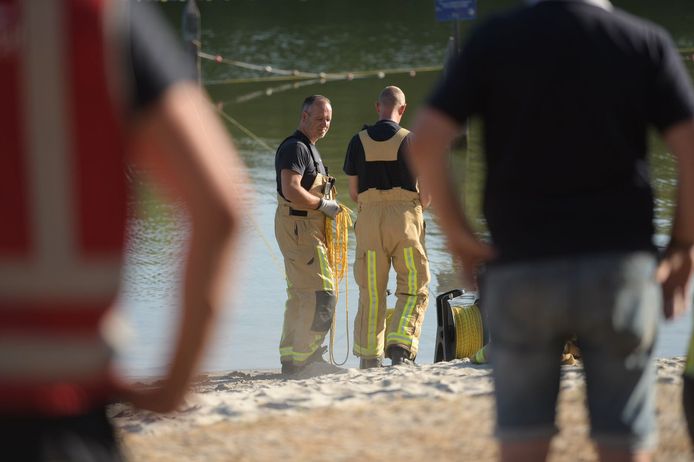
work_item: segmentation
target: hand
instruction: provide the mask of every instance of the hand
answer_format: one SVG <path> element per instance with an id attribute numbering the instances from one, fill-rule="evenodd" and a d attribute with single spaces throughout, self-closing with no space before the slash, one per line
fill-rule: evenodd
<path id="1" fill-rule="evenodd" d="M 462 265 L 462 280 L 464 286 L 469 290 L 478 291 L 478 286 L 477 275 L 479 266 L 485 262 L 494 258 L 496 253 L 493 247 L 479 240 L 469 230 L 461 230 L 449 236 L 447 244 L 453 256 L 459 260 Z"/>
<path id="2" fill-rule="evenodd" d="M 691 286 L 691 279 L 694 266 L 693 249 L 689 247 L 678 247 L 672 246 L 667 249 L 663 258 L 657 270 L 656 275 L 657 281 L 661 284 L 663 300 L 663 312 L 666 319 L 672 319 L 684 313 L 689 307 L 692 301 Z"/>
<path id="3" fill-rule="evenodd" d="M 120 382 L 117 386 L 116 391 L 116 397 L 118 400 L 130 403 L 135 408 L 161 413 L 168 413 L 177 410 L 183 402 L 185 393 L 181 390 L 171 390 L 170 387 L 160 386 L 145 389 Z"/>
<path id="4" fill-rule="evenodd" d="M 341 210 L 339 203 L 335 200 L 331 200 L 321 199 L 318 209 L 322 212 L 327 216 L 331 218 L 335 218 L 335 217 Z"/>

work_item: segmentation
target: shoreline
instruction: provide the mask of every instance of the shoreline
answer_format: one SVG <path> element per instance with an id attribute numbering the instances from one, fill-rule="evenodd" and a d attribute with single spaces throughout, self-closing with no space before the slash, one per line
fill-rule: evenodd
<path id="1" fill-rule="evenodd" d="M 497 455 L 493 431 L 494 419 L 493 386 L 489 366 L 472 365 L 466 359 L 411 367 L 402 366 L 368 370 L 346 369 L 343 373 L 323 375 L 319 367 L 303 378 L 286 379 L 276 370 L 237 371 L 201 375 L 195 382 L 191 396 L 179 412 L 166 415 L 137 411 L 124 404 L 115 404 L 108 410 L 118 430 L 126 452 L 132 461 L 184 460 L 219 461 L 227 460 L 268 461 L 272 460 L 303 461 L 339 460 L 380 461 L 385 458 L 406 457 L 411 460 L 495 460 Z M 561 432 L 553 441 L 550 461 L 597 460 L 588 436 L 588 425 L 583 401 L 585 391 L 582 368 L 578 366 L 563 366 L 557 419 Z M 658 421 L 660 439 L 655 461 L 692 461 L 692 455 L 680 402 L 684 357 L 658 359 Z"/>

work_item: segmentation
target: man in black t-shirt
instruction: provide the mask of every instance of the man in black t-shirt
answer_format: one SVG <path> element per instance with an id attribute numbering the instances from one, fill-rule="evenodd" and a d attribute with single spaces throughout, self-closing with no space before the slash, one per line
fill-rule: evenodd
<path id="1" fill-rule="evenodd" d="M 544 0 L 489 19 L 474 32 L 416 120 L 413 160 L 422 182 L 430 191 L 450 247 L 469 275 L 481 261 L 490 260 L 481 289 L 494 338 L 492 357 L 502 460 L 544 460 L 556 428 L 554 424 L 560 369 L 558 359 L 567 336 L 577 333 L 585 367 L 592 434 L 602 460 L 650 460 L 657 434 L 654 415 L 654 373 L 653 351 L 662 307 L 666 318 L 684 309 L 687 303 L 694 236 L 694 95 L 687 73 L 667 33 L 659 27 L 613 8 L 606 0 Z M 445 154 L 462 125 L 473 115 L 482 118 L 486 166 L 484 210 L 492 240 L 491 245 L 478 241 L 467 222 L 449 175 Z M 680 183 L 670 245 L 659 268 L 653 244 L 653 199 L 647 160 L 647 131 L 650 125 L 657 128 L 679 163 Z"/>
<path id="2" fill-rule="evenodd" d="M 417 355 L 421 328 L 428 303 L 429 267 L 424 245 L 425 228 L 421 206 L 428 205 L 428 199 L 421 200 L 417 182 L 406 163 L 405 154 L 409 144 L 409 131 L 398 125 L 406 109 L 405 95 L 398 87 L 388 86 L 380 94 L 376 104 L 379 121 L 371 126 L 367 126 L 352 138 L 348 147 L 343 170 L 349 177 L 350 197 L 359 204 L 356 232 L 356 255 L 354 268 L 355 278 L 360 289 L 359 306 L 355 321 L 354 354 L 360 358 L 360 368 L 380 367 L 385 352 L 394 365 L 412 363 Z M 386 298 L 388 279 L 391 263 L 397 274 L 396 305 L 388 321 Z"/>
<path id="3" fill-rule="evenodd" d="M 333 272 L 328 261 L 325 234 L 326 216 L 333 218 L 341 211 L 333 192 L 334 178 L 330 177 L 314 144 L 327 133 L 332 117 L 332 109 L 329 99 L 321 95 L 314 95 L 305 99 L 302 105 L 301 118 L 298 129 L 280 144 L 275 159 L 278 202 L 275 219 L 275 235 L 284 258 L 288 298 L 285 309 L 283 331 L 280 343 L 280 356 L 283 374 L 295 374 L 312 362 L 322 362 L 322 343 L 332 323 L 336 301 Z"/>

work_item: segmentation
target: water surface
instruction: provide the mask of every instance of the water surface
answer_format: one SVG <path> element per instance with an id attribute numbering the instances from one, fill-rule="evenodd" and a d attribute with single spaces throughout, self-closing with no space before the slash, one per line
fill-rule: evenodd
<path id="1" fill-rule="evenodd" d="M 438 78 L 438 72 L 401 73 L 342 81 L 218 83 L 230 79 L 253 78 L 264 74 L 206 60 L 203 64 L 204 79 L 211 97 L 238 124 L 226 123 L 252 176 L 254 196 L 242 252 L 231 264 L 236 277 L 227 290 L 225 309 L 217 325 L 215 340 L 204 366 L 209 371 L 279 367 L 278 347 L 286 295 L 282 260 L 274 238 L 275 183 L 274 150 L 278 143 L 296 128 L 301 102 L 306 95 L 321 93 L 332 99 L 334 115 L 331 131 L 317 144 L 330 171 L 337 176 L 341 201 L 354 208 L 347 193 L 347 181 L 341 170 L 347 142 L 364 124 L 376 122 L 374 100 L 384 85 L 397 85 L 405 91 L 409 105 L 402 124 L 409 127 L 413 115 Z M 201 2 L 203 33 L 203 51 L 231 59 L 260 65 L 314 72 L 348 72 L 402 68 L 409 69 L 442 64 L 453 25 L 435 22 L 432 2 L 411 0 L 363 1 L 236 0 L 232 2 Z M 163 205 L 148 191 L 142 188 L 134 205 L 138 217 L 132 229 L 127 268 L 121 302 L 134 333 L 120 358 L 127 375 L 144 376 L 161 373 L 168 356 L 180 298 L 177 285 L 187 229 L 185 220 L 173 206 Z M 434 295 L 460 286 L 457 272 L 434 219 L 427 214 L 427 251 L 431 263 L 430 306 L 423 325 L 418 362 L 433 362 L 436 321 Z M 453 173 L 460 179 L 464 202 L 476 227 L 484 234 L 484 222 L 480 213 L 480 193 L 483 170 L 479 125 L 473 122 L 467 149 L 456 151 L 452 158 Z M 685 0 L 659 5 L 645 1 L 622 1 L 613 3 L 653 19 L 669 29 L 679 47 L 685 48 L 694 45 L 689 26 L 694 20 L 694 5 Z M 657 191 L 656 224 L 661 241 L 668 234 L 671 221 L 675 176 L 674 163 L 659 140 L 653 136 L 653 181 Z M 346 292 L 343 284 L 337 310 L 335 357 L 341 361 L 348 350 L 358 294 L 350 268 Z M 656 350 L 659 356 L 684 355 L 692 322 L 690 312 L 683 320 L 665 324 Z M 516 1 L 479 1 L 482 16 Z M 168 3 L 162 7 L 174 25 L 180 17 L 181 4 Z M 350 354 L 346 366 L 356 367 L 358 361 Z M 389 288 L 394 292 L 395 276 L 391 273 Z M 463 36 L 473 24 L 461 24 Z M 354 241 L 351 235 L 350 263 L 353 259 Z M 395 297 L 388 297 L 389 306 L 395 305 Z M 688 61 L 688 70 L 694 75 L 694 67 Z"/>

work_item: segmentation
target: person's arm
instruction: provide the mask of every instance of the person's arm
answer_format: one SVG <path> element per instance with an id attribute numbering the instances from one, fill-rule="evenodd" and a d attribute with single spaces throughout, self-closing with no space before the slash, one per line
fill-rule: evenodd
<path id="1" fill-rule="evenodd" d="M 662 286 L 664 306 L 664 314 L 667 319 L 675 317 L 686 311 L 691 303 L 691 281 L 694 271 L 694 118 L 674 126 L 663 133 L 663 138 L 677 161 L 678 169 L 678 181 L 675 212 L 671 234 L 671 239 L 657 272 L 657 277 Z"/>
<path id="2" fill-rule="evenodd" d="M 350 198 L 356 203 L 358 202 L 359 187 L 358 180 L 359 182 L 359 177 L 355 175 L 348 175 L 349 191 Z"/>
<path id="3" fill-rule="evenodd" d="M 418 186 L 419 192 L 420 202 L 423 208 L 427 208 L 431 205 L 432 199 L 431 200 L 431 195 L 428 189 L 424 187 L 423 186 L 421 182 L 418 182 Z"/>
<path id="4" fill-rule="evenodd" d="M 423 208 L 428 208 L 431 204 L 431 195 L 428 189 L 422 185 L 421 181 L 416 180 L 416 186 L 419 194 L 420 202 Z M 408 153 L 410 152 L 412 144 L 414 137 L 414 133 L 410 133 L 405 140 L 406 146 L 404 152 L 404 157 L 406 164 L 411 171 L 413 168 L 411 165 L 411 157 Z"/>
<path id="5" fill-rule="evenodd" d="M 365 162 L 364 155 L 364 151 L 358 134 L 352 137 L 346 151 L 343 167 L 343 171 L 348 177 L 348 186 L 350 198 L 356 203 L 358 202 L 359 186 L 359 178 L 358 174 L 360 170 L 357 165 L 358 161 L 357 158 L 361 159 L 361 163 Z"/>
<path id="6" fill-rule="evenodd" d="M 173 199 L 179 200 L 185 208 L 191 220 L 191 234 L 185 262 L 182 314 L 169 368 L 160 387 L 147 391 L 127 389 L 124 398 L 138 407 L 161 412 L 173 411 L 182 401 L 192 377 L 199 365 L 218 311 L 224 286 L 229 280 L 228 261 L 235 253 L 243 215 L 243 195 L 247 182 L 245 170 L 225 130 L 212 110 L 210 102 L 196 85 L 190 82 L 174 84 L 141 115 L 135 126 L 134 161 L 150 174 L 155 183 Z"/>
<path id="7" fill-rule="evenodd" d="M 464 282 L 471 286 L 475 285 L 475 272 L 478 264 L 493 257 L 494 251 L 490 246 L 478 240 L 474 234 L 465 217 L 453 180 L 449 172 L 447 156 L 451 144 L 460 131 L 459 125 L 452 119 L 435 109 L 428 107 L 419 111 L 415 121 L 413 131 L 415 135 L 412 140 L 410 152 L 410 162 L 422 188 L 430 194 L 438 221 L 447 239 L 448 246 L 454 256 L 462 261 Z"/>
<path id="8" fill-rule="evenodd" d="M 302 175 L 290 169 L 282 169 L 281 173 L 282 195 L 298 209 L 307 209 L 314 210 L 318 208 L 321 202 L 321 199 L 309 193 L 301 184 Z"/>

